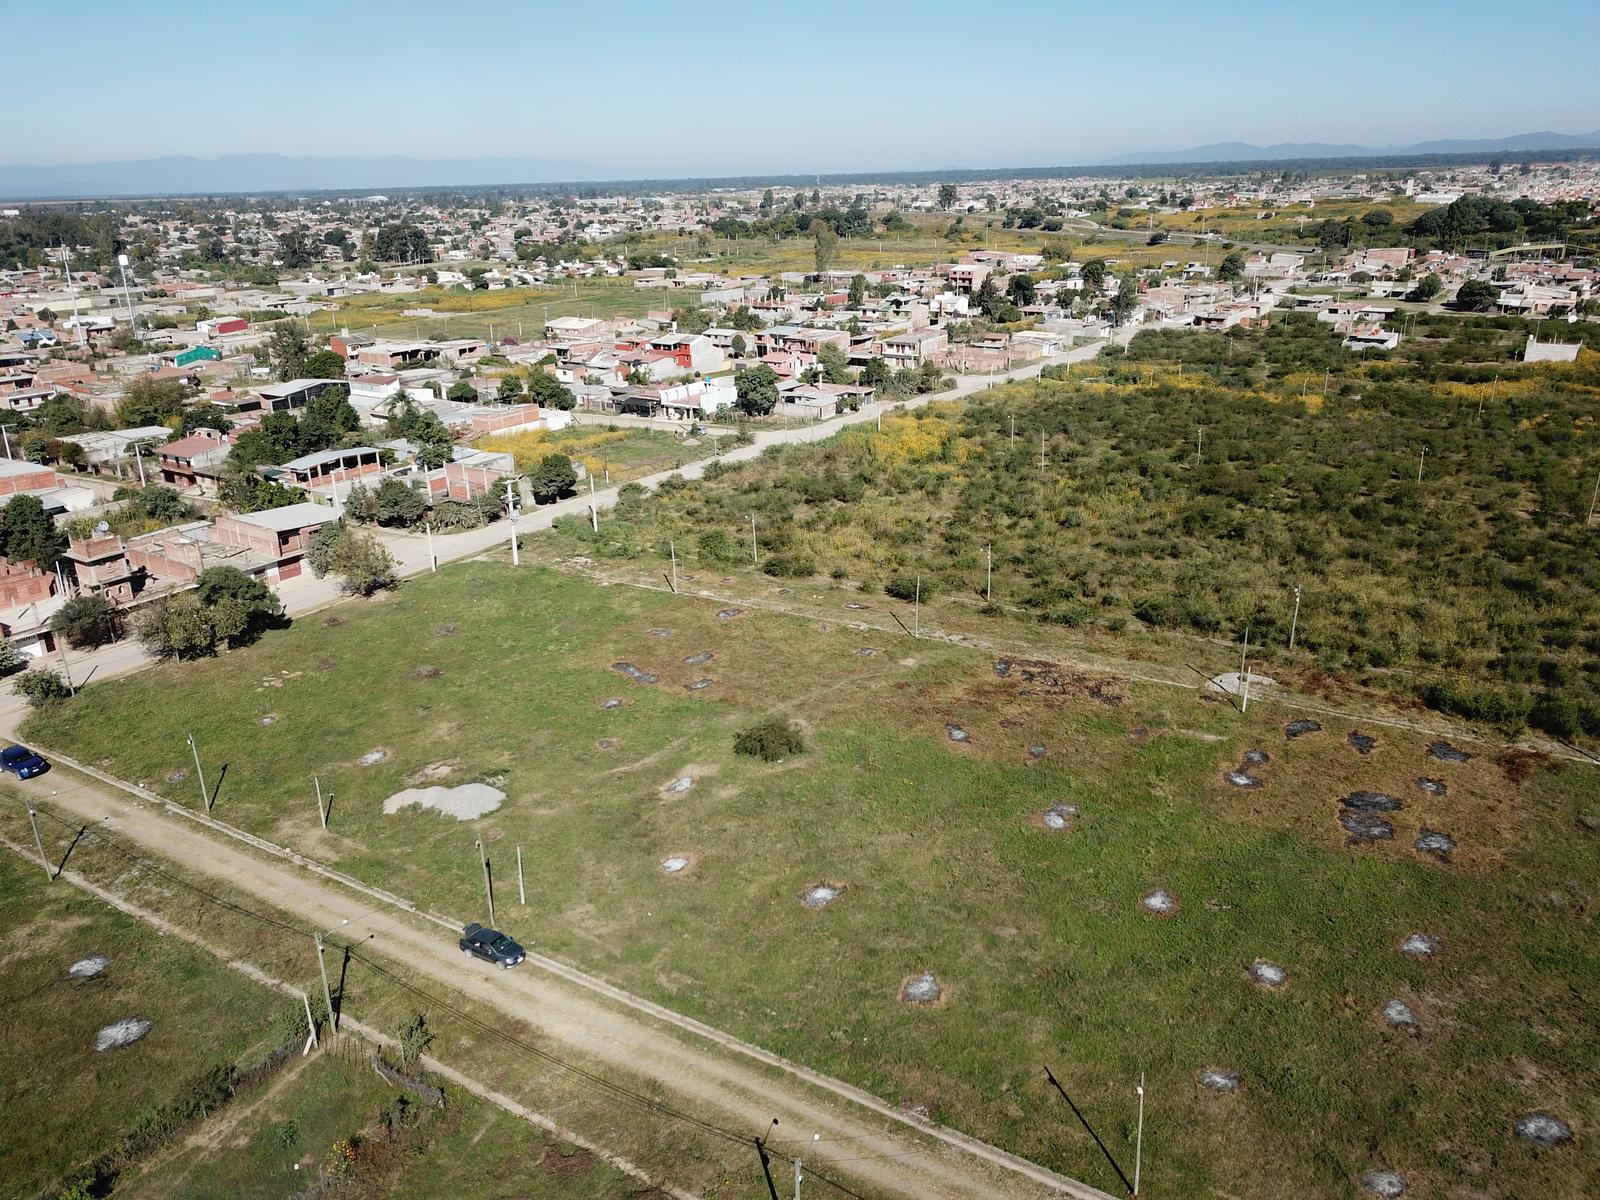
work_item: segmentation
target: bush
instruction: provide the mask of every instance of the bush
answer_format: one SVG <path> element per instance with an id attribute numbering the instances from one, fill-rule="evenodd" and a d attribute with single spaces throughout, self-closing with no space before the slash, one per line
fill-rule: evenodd
<path id="1" fill-rule="evenodd" d="M 1525 692 L 1511 692 L 1491 687 L 1471 685 L 1459 679 L 1434 681 L 1423 689 L 1423 700 L 1429 707 L 1467 719 L 1492 724 L 1509 731 L 1519 730 L 1527 723 L 1533 704 L 1532 696 Z"/>
<path id="2" fill-rule="evenodd" d="M 24 697 L 31 708 L 41 709 L 68 699 L 73 693 L 60 674 L 50 668 L 37 667 L 27 671 L 15 680 L 14 685 L 16 692 Z"/>
<path id="3" fill-rule="evenodd" d="M 781 578 L 806 578 L 815 575 L 817 571 L 817 561 L 805 552 L 790 551 L 771 555 L 762 564 L 762 571 L 770 576 Z"/>
<path id="4" fill-rule="evenodd" d="M 908 575 L 902 575 L 891 578 L 884 586 L 884 592 L 893 598 L 908 602 L 919 601 L 926 602 L 931 598 L 937 589 L 937 585 L 931 577 L 925 576 L 920 577 L 920 586 L 918 576 Z"/>
<path id="5" fill-rule="evenodd" d="M 75 649 L 93 649 L 116 641 L 121 632 L 121 618 L 116 608 L 101 595 L 90 594 L 74 598 L 66 602 L 51 619 L 51 629 Z"/>
<path id="6" fill-rule="evenodd" d="M 736 753 L 759 758 L 767 762 L 776 762 L 792 755 L 801 753 L 805 748 L 803 736 L 798 724 L 782 718 L 772 718 L 747 728 L 735 736 L 734 749 Z"/>

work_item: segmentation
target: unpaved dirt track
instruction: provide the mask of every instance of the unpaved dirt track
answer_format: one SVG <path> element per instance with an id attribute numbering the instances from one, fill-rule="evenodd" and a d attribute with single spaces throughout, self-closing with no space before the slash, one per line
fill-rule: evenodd
<path id="1" fill-rule="evenodd" d="M 733 1041 L 689 1034 L 639 1009 L 625 1007 L 533 961 L 509 973 L 464 957 L 448 934 L 392 907 L 373 910 L 370 899 L 289 864 L 258 857 L 182 816 L 134 797 L 92 785 L 51 792 L 47 777 L 24 786 L 43 803 L 68 810 L 124 842 L 221 882 L 242 899 L 257 898 L 318 928 L 338 927 L 352 942 L 367 939 L 364 951 L 388 957 L 423 977 L 540 1030 L 552 1052 L 581 1059 L 606 1074 L 641 1077 L 664 1088 L 661 1099 L 731 1130 L 759 1134 L 776 1115 L 786 1142 L 789 1130 L 819 1132 L 823 1141 L 805 1155 L 817 1168 L 873 1195 L 939 1200 L 1005 1200 L 1066 1195 L 1081 1200 L 1109 1200 L 1106 1194 L 956 1133 L 917 1128 L 885 1104 L 839 1081 L 763 1064 Z"/>

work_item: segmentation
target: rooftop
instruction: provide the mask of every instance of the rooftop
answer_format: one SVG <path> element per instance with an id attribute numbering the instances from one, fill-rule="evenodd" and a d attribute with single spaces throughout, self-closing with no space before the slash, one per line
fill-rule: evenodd
<path id="1" fill-rule="evenodd" d="M 280 533 L 325 524 L 338 519 L 339 513 L 333 508 L 308 502 L 304 502 L 279 508 L 237 516 L 238 520 Z"/>

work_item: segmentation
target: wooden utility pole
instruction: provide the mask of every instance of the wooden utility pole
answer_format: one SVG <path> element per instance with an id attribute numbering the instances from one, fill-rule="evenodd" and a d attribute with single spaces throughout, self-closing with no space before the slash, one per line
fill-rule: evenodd
<path id="1" fill-rule="evenodd" d="M 331 1001 L 331 994 L 325 960 L 325 947 L 323 936 L 320 932 L 315 935 L 315 943 L 320 976 L 330 1026 L 336 1030 L 337 1026 L 335 1011 Z"/>

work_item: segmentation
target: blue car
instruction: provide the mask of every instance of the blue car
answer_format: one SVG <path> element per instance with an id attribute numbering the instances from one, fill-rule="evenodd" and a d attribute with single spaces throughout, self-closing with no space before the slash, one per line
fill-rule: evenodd
<path id="1" fill-rule="evenodd" d="M 42 757 L 27 747 L 14 744 L 0 751 L 0 769 L 14 774 L 20 779 L 29 779 L 42 774 L 50 769 L 50 764 Z"/>

